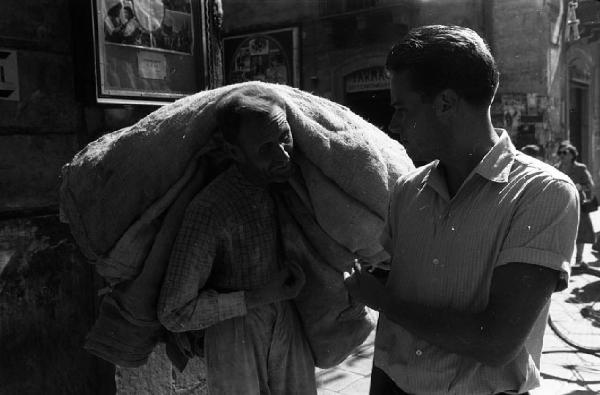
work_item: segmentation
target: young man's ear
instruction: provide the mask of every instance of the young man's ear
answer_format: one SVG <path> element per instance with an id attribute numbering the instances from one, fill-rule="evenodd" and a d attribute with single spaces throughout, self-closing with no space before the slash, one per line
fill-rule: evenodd
<path id="1" fill-rule="evenodd" d="M 242 151 L 240 147 L 227 141 L 224 141 L 224 147 L 225 151 L 230 158 L 239 163 L 244 161 L 243 160 L 244 156 Z"/>
<path id="2" fill-rule="evenodd" d="M 433 105 L 435 113 L 438 117 L 442 118 L 446 118 L 456 112 L 459 98 L 455 91 L 451 89 L 445 89 L 436 95 Z"/>

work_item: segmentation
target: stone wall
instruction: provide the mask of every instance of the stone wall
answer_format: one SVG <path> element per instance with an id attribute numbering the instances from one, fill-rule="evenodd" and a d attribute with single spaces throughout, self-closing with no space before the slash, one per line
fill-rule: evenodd
<path id="1" fill-rule="evenodd" d="M 95 320 L 99 299 L 96 292 L 105 285 L 94 271 L 93 265 L 81 255 L 67 226 L 58 219 L 58 192 L 61 168 L 84 145 L 103 134 L 134 123 L 158 107 L 134 105 L 99 105 L 89 98 L 90 87 L 94 86 L 93 62 L 89 49 L 92 32 L 84 29 L 91 23 L 91 13 L 85 12 L 87 0 L 2 0 L 3 12 L 0 16 L 0 49 L 17 52 L 20 100 L 0 100 L 0 394 L 187 394 L 203 392 L 205 370 L 200 360 L 192 361 L 184 374 L 176 372 L 160 346 L 145 367 L 138 369 L 120 369 L 83 351 L 85 336 Z"/>
<path id="2" fill-rule="evenodd" d="M 96 301 L 96 282 L 92 267 L 81 255 L 70 234 L 69 227 L 58 220 L 57 202 L 60 168 L 81 148 L 81 138 L 78 132 L 83 129 L 83 105 L 78 102 L 75 92 L 70 10 L 68 1 L 8 0 L 2 3 L 9 11 L 0 15 L 0 48 L 16 52 L 18 64 L 19 101 L 0 100 L 0 393 L 13 394 L 59 393 L 63 394 L 114 393 L 114 367 L 86 353 L 82 347 L 85 335 L 94 320 Z"/>
<path id="3" fill-rule="evenodd" d="M 545 151 L 552 152 L 554 141 L 563 131 L 557 115 L 560 111 L 562 90 L 555 87 L 560 86 L 560 64 L 562 51 L 560 30 L 553 31 L 560 25 L 560 0 L 543 1 L 539 0 L 524 2 L 518 0 L 492 1 L 490 8 L 493 24 L 491 38 L 492 50 L 497 61 L 500 72 L 500 83 L 495 102 L 492 108 L 494 125 L 507 129 L 517 148 L 527 144 L 540 144 Z"/>
<path id="4" fill-rule="evenodd" d="M 73 241 L 67 226 L 59 222 L 56 215 L 46 215 L 29 218 L 0 219 L 0 394 L 114 394 L 113 368 L 108 364 L 86 353 L 82 347 L 85 335 L 94 320 L 95 300 L 95 280 L 89 264 L 82 256 Z"/>
<path id="5" fill-rule="evenodd" d="M 547 54 L 550 37 L 547 5 L 541 0 L 535 0 L 524 2 L 520 0 L 493 1 L 492 9 L 493 21 L 493 33 L 491 39 L 492 47 L 501 72 L 501 91 L 512 92 L 528 92 L 545 94 L 547 90 L 547 76 L 546 72 Z"/>

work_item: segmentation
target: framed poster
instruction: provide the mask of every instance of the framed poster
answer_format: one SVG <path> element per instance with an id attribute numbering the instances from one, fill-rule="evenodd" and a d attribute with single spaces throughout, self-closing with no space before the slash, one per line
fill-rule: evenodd
<path id="1" fill-rule="evenodd" d="M 206 65 L 204 57 L 206 46 L 204 7 L 205 0 L 93 0 L 95 43 L 96 83 L 96 99 L 100 103 L 162 104 L 202 90 L 204 72 Z"/>
<path id="2" fill-rule="evenodd" d="M 224 76 L 227 84 L 255 80 L 284 84 L 296 87 L 300 87 L 300 69 L 298 27 L 293 27 L 226 37 L 224 41 Z"/>

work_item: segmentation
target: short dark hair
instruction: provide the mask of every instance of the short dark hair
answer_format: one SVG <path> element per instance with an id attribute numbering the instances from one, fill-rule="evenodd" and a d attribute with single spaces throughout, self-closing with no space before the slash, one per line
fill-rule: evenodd
<path id="1" fill-rule="evenodd" d="M 486 42 L 474 31 L 468 28 L 457 26 L 431 25 L 414 28 L 399 42 L 392 47 L 386 59 L 386 67 L 389 72 L 409 71 L 413 89 L 421 91 L 429 100 L 444 89 L 452 89 L 469 103 L 475 105 L 491 105 L 499 80 L 499 73 L 494 59 Z"/>
<path id="2" fill-rule="evenodd" d="M 238 88 L 227 93 L 217 101 L 215 105 L 216 117 L 218 126 L 226 142 L 233 144 L 237 144 L 241 121 L 243 117 L 249 117 L 265 118 L 269 116 L 275 107 L 280 107 L 284 112 L 286 109 L 285 100 L 273 90 L 262 86 L 251 85 Z"/>
<path id="3" fill-rule="evenodd" d="M 523 146 L 520 151 L 530 156 L 536 157 L 537 156 L 542 156 L 541 148 L 538 145 L 534 144 L 530 144 L 525 146 Z"/>

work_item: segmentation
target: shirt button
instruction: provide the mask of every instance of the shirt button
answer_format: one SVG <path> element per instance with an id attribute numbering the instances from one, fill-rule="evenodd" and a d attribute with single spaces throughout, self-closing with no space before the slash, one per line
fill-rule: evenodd
<path id="1" fill-rule="evenodd" d="M 415 353 L 417 356 L 421 356 L 423 354 L 422 350 L 418 349 L 417 349 Z"/>
<path id="2" fill-rule="evenodd" d="M 434 258 L 432 262 L 434 265 L 438 265 L 440 261 L 439 260 L 438 258 Z"/>

